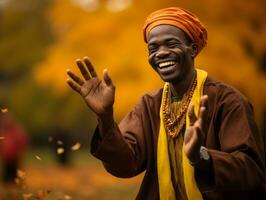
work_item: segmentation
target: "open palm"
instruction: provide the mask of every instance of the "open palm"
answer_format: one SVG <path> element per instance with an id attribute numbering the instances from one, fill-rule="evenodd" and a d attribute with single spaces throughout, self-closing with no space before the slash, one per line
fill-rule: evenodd
<path id="1" fill-rule="evenodd" d="M 112 108 L 114 103 L 115 91 L 115 87 L 112 82 L 111 78 L 110 78 L 106 69 L 104 71 L 103 76 L 103 80 L 99 79 L 96 72 L 89 59 L 86 57 L 83 59 L 84 63 L 79 59 L 75 61 L 77 65 L 84 78 L 82 79 L 76 75 L 70 70 L 68 68 L 67 73 L 71 79 L 67 80 L 68 85 L 75 91 L 79 93 L 83 98 L 92 111 L 96 113 L 99 116 L 103 115 L 109 112 Z"/>

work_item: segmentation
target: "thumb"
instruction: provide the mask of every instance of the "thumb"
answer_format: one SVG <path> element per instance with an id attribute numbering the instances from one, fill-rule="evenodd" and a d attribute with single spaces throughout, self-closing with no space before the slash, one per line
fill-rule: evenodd
<path id="1" fill-rule="evenodd" d="M 104 83 L 108 86 L 114 85 L 113 84 L 113 83 L 108 73 L 108 71 L 109 70 L 105 69 L 103 71 L 103 77 Z"/>
<path id="2" fill-rule="evenodd" d="M 194 104 L 192 103 L 190 103 L 188 108 L 188 112 L 189 120 L 190 124 L 188 125 L 193 126 L 194 124 L 197 120 L 197 118 L 194 111 Z"/>

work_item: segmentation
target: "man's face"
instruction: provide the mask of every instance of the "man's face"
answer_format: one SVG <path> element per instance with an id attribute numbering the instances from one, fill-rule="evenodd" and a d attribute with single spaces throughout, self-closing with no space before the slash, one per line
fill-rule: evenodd
<path id="1" fill-rule="evenodd" d="M 196 53 L 191 46 L 196 45 L 191 42 L 189 37 L 180 29 L 174 26 L 168 25 L 160 25 L 153 28 L 149 33 L 147 39 L 149 54 L 149 63 L 159 75 L 163 81 L 168 82 L 173 82 L 171 83 L 179 82 L 185 78 L 188 73 L 192 71 L 194 67 L 194 63 L 193 61 Z"/>

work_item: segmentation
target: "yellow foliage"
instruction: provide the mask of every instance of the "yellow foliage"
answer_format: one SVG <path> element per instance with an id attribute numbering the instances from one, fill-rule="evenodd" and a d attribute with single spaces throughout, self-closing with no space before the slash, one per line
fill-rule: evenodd
<path id="1" fill-rule="evenodd" d="M 52 9 L 49 13 L 49 18 L 59 39 L 50 47 L 45 61 L 37 65 L 33 73 L 40 84 L 47 87 L 52 87 L 61 94 L 70 91 L 65 84 L 66 76 L 65 69 L 70 68 L 79 74 L 75 62 L 75 58 L 81 58 L 86 55 L 90 57 L 100 77 L 104 68 L 108 68 L 110 74 L 117 89 L 115 107 L 118 118 L 121 118 L 138 100 L 144 93 L 160 87 L 162 83 L 147 62 L 147 51 L 142 36 L 142 26 L 146 16 L 150 11 L 173 4 L 175 1 L 163 1 L 153 2 L 146 0 L 139 2 L 133 2 L 132 6 L 121 12 L 110 12 L 102 7 L 95 11 L 91 12 L 86 11 L 66 0 L 56 0 Z M 264 47 L 262 44 L 266 39 L 265 33 L 266 27 L 264 22 L 259 31 L 253 30 L 251 22 L 258 19 L 265 20 L 265 13 L 261 7 L 264 2 L 259 0 L 251 1 L 245 1 L 237 0 L 232 2 L 221 0 L 217 1 L 205 0 L 200 3 L 196 1 L 185 1 L 180 1 L 180 5 L 197 14 L 207 27 L 209 36 L 207 48 L 199 55 L 196 61 L 196 66 L 207 70 L 211 76 L 232 84 L 246 94 L 253 102 L 257 110 L 265 106 L 266 94 L 260 91 L 265 91 L 265 76 L 260 75 L 257 69 L 257 63 L 255 59 L 248 56 L 244 50 L 241 42 L 243 38 L 250 40 L 256 49 L 260 52 Z M 257 118 L 260 118 L 261 113 L 257 111 Z M 145 5 L 149 5 L 146 10 L 142 7 Z M 235 15 L 237 11 L 239 15 Z"/>

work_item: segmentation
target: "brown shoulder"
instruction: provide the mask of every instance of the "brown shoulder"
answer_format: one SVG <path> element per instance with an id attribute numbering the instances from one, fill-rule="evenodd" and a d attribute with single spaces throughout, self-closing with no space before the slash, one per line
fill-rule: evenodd
<path id="1" fill-rule="evenodd" d="M 207 94 L 212 96 L 216 96 L 217 100 L 229 99 L 232 101 L 236 101 L 240 102 L 249 103 L 249 102 L 246 96 L 234 87 L 221 81 L 220 81 L 208 76 L 204 84 L 204 94 Z"/>

